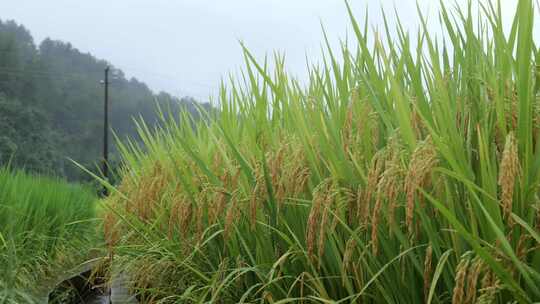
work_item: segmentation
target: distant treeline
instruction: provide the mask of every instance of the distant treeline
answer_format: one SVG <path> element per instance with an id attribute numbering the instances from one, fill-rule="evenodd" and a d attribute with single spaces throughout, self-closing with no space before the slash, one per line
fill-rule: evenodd
<path id="1" fill-rule="evenodd" d="M 12 167 L 19 167 L 27 170 L 58 175 L 73 179 L 80 179 L 85 177 L 68 159 L 72 159 L 92 169 L 101 158 L 103 129 L 103 85 L 99 83 L 103 78 L 104 69 L 110 63 L 95 58 L 90 54 L 81 52 L 68 43 L 47 38 L 37 47 L 28 29 L 12 21 L 0 21 L 0 166 L 10 163 Z M 196 115 L 197 111 L 195 100 L 188 97 L 179 99 L 163 92 L 155 94 L 143 83 L 134 78 L 128 79 L 119 70 L 111 81 L 110 92 L 110 117 L 111 127 L 120 138 L 130 137 L 137 140 L 136 130 L 133 118 L 142 118 L 151 127 L 159 123 L 156 103 L 176 116 L 183 106 Z"/>

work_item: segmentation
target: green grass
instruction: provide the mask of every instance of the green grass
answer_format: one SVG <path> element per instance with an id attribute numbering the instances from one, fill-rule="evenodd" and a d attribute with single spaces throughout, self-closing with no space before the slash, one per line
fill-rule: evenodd
<path id="1" fill-rule="evenodd" d="M 0 167 L 0 303 L 32 303 L 40 293 L 43 293 L 58 276 L 86 259 L 91 246 L 95 245 L 96 237 L 94 205 L 97 199 L 88 189 L 57 179 L 30 175 L 20 171 L 14 171 Z"/>
<path id="2" fill-rule="evenodd" d="M 105 219 L 105 233 L 116 271 L 131 273 L 133 290 L 147 303 L 498 303 L 540 301 L 540 204 L 538 193 L 540 182 L 540 68 L 540 53 L 533 39 L 533 1 L 520 0 L 511 29 L 505 32 L 497 4 L 485 4 L 479 12 L 468 9 L 456 11 L 443 7 L 439 20 L 447 39 L 434 38 L 422 14 L 420 31 L 412 36 L 398 23 L 397 29 L 383 28 L 375 40 L 368 29 L 368 21 L 361 25 L 349 14 L 358 43 L 342 45 L 339 56 L 328 46 L 324 64 L 310 67 L 310 81 L 305 87 L 286 74 L 283 56 L 275 56 L 275 70 L 269 71 L 267 60 L 258 63 L 245 47 L 246 68 L 240 81 L 233 80 L 218 94 L 220 111 L 197 123 L 186 114 L 180 121 L 166 118 L 167 128 L 150 131 L 142 122 L 139 127 L 146 148 L 123 145 L 123 181 L 108 201 L 111 210 Z"/>

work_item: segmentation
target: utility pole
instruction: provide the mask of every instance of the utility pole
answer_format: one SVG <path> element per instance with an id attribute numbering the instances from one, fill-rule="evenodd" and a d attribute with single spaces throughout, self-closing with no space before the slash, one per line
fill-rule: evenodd
<path id="1" fill-rule="evenodd" d="M 108 144 L 109 123 L 108 118 L 108 99 L 109 77 L 109 71 L 111 67 L 107 66 L 104 71 L 104 122 L 103 145 L 103 161 L 102 168 L 104 179 L 108 183 L 109 179 L 108 151 L 109 153 Z M 103 192 L 104 196 L 108 196 L 108 189 L 105 185 Z"/>

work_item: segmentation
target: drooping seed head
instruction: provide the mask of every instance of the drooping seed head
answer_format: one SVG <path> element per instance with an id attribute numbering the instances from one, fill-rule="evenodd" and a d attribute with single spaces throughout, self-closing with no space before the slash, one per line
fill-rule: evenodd
<path id="1" fill-rule="evenodd" d="M 431 246 L 430 244 L 426 250 L 426 253 L 424 263 L 423 283 L 424 291 L 424 298 L 427 303 L 431 282 L 432 270 L 432 255 L 433 251 Z"/>
<path id="2" fill-rule="evenodd" d="M 476 301 L 478 280 L 481 273 L 484 265 L 481 259 L 477 258 L 471 267 L 470 271 L 467 278 L 467 290 L 465 294 L 466 298 L 465 299 L 465 303 L 467 303 L 474 304 Z"/>
<path id="3" fill-rule="evenodd" d="M 193 213 L 193 207 L 192 202 L 191 202 L 186 198 L 184 198 L 180 204 L 180 210 L 178 211 L 178 215 L 179 229 L 182 236 L 186 237 L 186 236 L 191 224 Z"/>
<path id="4" fill-rule="evenodd" d="M 321 211 L 323 203 L 325 199 L 325 191 L 322 189 L 326 186 L 323 181 L 314 191 L 311 209 L 308 218 L 306 230 L 306 238 L 307 254 L 312 260 L 314 256 L 315 241 L 319 230 L 319 223 L 321 215 Z"/>
<path id="5" fill-rule="evenodd" d="M 351 236 L 347 242 L 346 247 L 344 252 L 343 263 L 344 270 L 348 270 L 351 265 L 354 252 L 357 246 L 357 242 L 355 237 Z"/>
<path id="6" fill-rule="evenodd" d="M 479 304 L 490 304 L 495 302 L 496 295 L 501 287 L 498 280 L 491 270 L 488 269 L 485 273 L 481 281 L 480 295 L 475 303 Z"/>
<path id="7" fill-rule="evenodd" d="M 372 254 L 377 257 L 378 251 L 378 227 L 380 219 L 380 214 L 382 206 L 382 197 L 378 196 L 373 210 L 372 219 L 371 239 L 372 247 Z"/>
<path id="8" fill-rule="evenodd" d="M 249 207 L 250 211 L 250 225 L 252 230 L 254 230 L 256 225 L 257 217 L 257 213 L 259 205 L 258 203 L 259 199 L 258 195 L 259 191 L 258 190 L 260 185 L 258 181 L 254 188 L 251 195 Z"/>
<path id="9" fill-rule="evenodd" d="M 501 160 L 498 183 L 501 188 L 501 199 L 504 218 L 509 221 L 511 221 L 511 217 L 513 196 L 516 179 L 519 174 L 519 165 L 517 141 L 513 133 L 511 132 L 507 135 L 505 146 Z"/>
<path id="10" fill-rule="evenodd" d="M 394 224 L 397 201 L 398 194 L 401 192 L 402 184 L 401 180 L 402 172 L 400 165 L 399 152 L 399 148 L 395 139 L 391 139 L 391 142 L 386 154 L 387 161 L 385 163 L 385 169 L 381 176 L 380 180 L 377 186 L 377 199 L 380 200 L 386 199 L 387 205 L 386 210 L 388 226 L 389 230 L 391 230 Z"/>
<path id="11" fill-rule="evenodd" d="M 384 151 L 380 151 L 375 154 L 373 158 L 368 172 L 367 181 L 362 204 L 360 218 L 360 223 L 367 227 L 368 225 L 368 220 L 370 213 L 370 207 L 373 193 L 375 193 L 377 188 L 378 181 L 381 173 L 384 167 Z"/>
<path id="12" fill-rule="evenodd" d="M 231 230 L 234 226 L 234 224 L 237 219 L 239 214 L 237 198 L 237 192 L 235 192 L 231 197 L 227 211 L 225 216 L 224 233 L 224 239 L 226 240 L 229 238 Z"/>
<path id="13" fill-rule="evenodd" d="M 318 239 L 318 254 L 319 268 L 321 265 L 321 263 L 324 252 L 324 247 L 327 234 L 331 232 L 331 229 L 329 229 L 329 220 L 332 209 L 332 204 L 334 196 L 330 191 L 330 189 L 327 189 L 325 195 L 322 205 L 322 216 L 321 216 Z"/>
<path id="14" fill-rule="evenodd" d="M 462 304 L 464 299 L 464 290 L 469 260 L 468 258 L 462 258 L 456 269 L 455 285 L 453 291 L 452 304 Z"/>
<path id="15" fill-rule="evenodd" d="M 437 152 L 431 141 L 430 136 L 427 139 L 420 143 L 412 154 L 408 172 L 405 178 L 405 189 L 407 201 L 406 204 L 406 223 L 410 233 L 415 229 L 413 223 L 415 204 L 415 194 L 417 190 L 425 185 L 432 170 L 437 165 Z"/>

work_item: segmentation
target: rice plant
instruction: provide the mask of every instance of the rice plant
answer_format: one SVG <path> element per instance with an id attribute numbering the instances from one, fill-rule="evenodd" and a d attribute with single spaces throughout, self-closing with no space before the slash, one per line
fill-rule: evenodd
<path id="1" fill-rule="evenodd" d="M 0 303 L 33 303 L 39 301 L 38 297 L 43 296 L 59 277 L 63 273 L 88 258 L 89 250 L 95 245 L 96 237 L 94 206 L 97 199 L 88 189 L 78 185 L 72 185 L 58 179 L 29 175 L 21 171 L 14 171 L 0 167 Z"/>
<path id="2" fill-rule="evenodd" d="M 510 29 L 505 32 L 499 3 L 480 4 L 478 12 L 470 5 L 463 10 L 442 7 L 439 18 L 445 37 L 433 37 L 425 17 L 419 12 L 421 27 L 414 36 L 405 31 L 398 19 L 396 28 L 383 27 L 383 36 L 371 34 L 367 20 L 360 24 L 347 6 L 357 43 L 344 43 L 338 53 L 327 44 L 324 64 L 309 67 L 309 83 L 305 85 L 287 75 L 283 56 L 275 55 L 272 71 L 266 59 L 260 62 L 244 47 L 246 65 L 241 78 L 222 86 L 218 98 L 219 111 L 203 114 L 209 118 L 196 122 L 186 114 L 179 121 L 163 115 L 167 127 L 151 131 L 142 121 L 138 126 L 145 148 L 131 144 L 121 145 L 124 163 L 121 183 L 107 201 L 109 211 L 105 218 L 105 235 L 115 270 L 129 274 L 133 291 L 143 303 L 530 303 L 540 300 L 540 204 L 538 193 L 540 182 L 540 151 L 538 139 L 540 127 L 540 53 L 533 39 L 534 7 L 532 0 L 520 0 Z"/>

